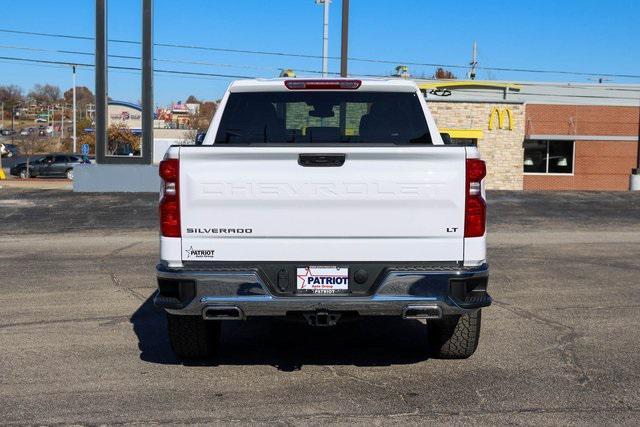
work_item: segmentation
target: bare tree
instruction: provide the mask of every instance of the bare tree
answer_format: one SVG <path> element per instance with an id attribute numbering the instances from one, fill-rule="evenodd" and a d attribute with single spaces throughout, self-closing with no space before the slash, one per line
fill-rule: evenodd
<path id="1" fill-rule="evenodd" d="M 46 84 L 44 86 L 37 83 L 29 93 L 28 96 L 38 103 L 43 104 L 51 104 L 55 103 L 61 99 L 61 91 L 59 87 L 54 85 Z"/>
<path id="2" fill-rule="evenodd" d="M 7 86 L 0 86 L 0 102 L 5 102 L 5 108 L 11 108 L 19 104 L 23 99 L 22 90 L 19 86 L 13 85 L 9 85 Z"/>
<path id="3" fill-rule="evenodd" d="M 179 140 L 179 144 L 184 145 L 194 145 L 196 141 L 196 138 L 198 134 L 199 133 L 197 129 L 189 129 L 191 130 L 187 130 L 183 133 L 183 137 Z"/>
<path id="4" fill-rule="evenodd" d="M 55 148 L 55 144 L 50 138 L 44 137 L 39 137 L 35 131 L 25 136 L 20 136 L 18 141 L 21 153 L 23 153 L 26 157 L 26 173 L 25 177 L 30 177 L 30 161 L 33 156 L 51 151 Z"/>

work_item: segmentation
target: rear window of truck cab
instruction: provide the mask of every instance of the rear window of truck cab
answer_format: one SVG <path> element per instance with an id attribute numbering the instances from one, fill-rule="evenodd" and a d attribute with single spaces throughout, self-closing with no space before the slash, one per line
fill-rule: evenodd
<path id="1" fill-rule="evenodd" d="M 242 92 L 230 94 L 215 139 L 215 144 L 241 144 L 264 143 L 287 144 L 291 143 L 312 144 L 332 143 L 413 144 L 432 144 L 428 126 L 417 94 L 412 92 L 321 91 L 286 92 Z"/>

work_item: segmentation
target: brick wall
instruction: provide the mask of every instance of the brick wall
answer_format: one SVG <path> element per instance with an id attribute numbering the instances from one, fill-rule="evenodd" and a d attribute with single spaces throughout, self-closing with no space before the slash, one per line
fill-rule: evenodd
<path id="1" fill-rule="evenodd" d="M 526 135 L 539 134 L 607 135 L 622 135 L 629 136 L 638 134 L 638 107 L 605 106 L 561 105 L 551 105 L 527 104 L 526 121 Z"/>
<path id="2" fill-rule="evenodd" d="M 428 102 L 429 107 L 439 128 L 466 129 L 483 129 L 483 139 L 478 141 L 478 148 L 482 157 L 487 163 L 487 169 L 486 188 L 491 189 L 516 190 L 523 190 L 523 159 L 524 117 L 525 107 L 521 104 L 467 103 L 457 102 Z M 513 130 L 499 129 L 496 122 L 492 131 L 488 129 L 491 111 L 497 107 L 501 110 L 507 108 L 512 112 L 513 122 Z"/>
<path id="3" fill-rule="evenodd" d="M 529 190 L 615 190 L 624 191 L 629 189 L 629 177 L 631 169 L 635 167 L 637 143 L 630 141 L 575 141 L 575 157 L 574 172 L 573 176 L 549 175 L 524 175 L 524 189 Z"/>
<path id="4" fill-rule="evenodd" d="M 618 190 L 623 191 L 629 189 L 629 176 L 636 163 L 637 141 L 581 141 L 575 142 L 575 161 L 573 176 L 547 175 L 524 175 L 524 189 L 539 190 Z M 638 131 L 638 107 L 557 105 L 546 105 L 528 104 L 526 108 L 526 135 L 583 135 L 636 136 Z"/>

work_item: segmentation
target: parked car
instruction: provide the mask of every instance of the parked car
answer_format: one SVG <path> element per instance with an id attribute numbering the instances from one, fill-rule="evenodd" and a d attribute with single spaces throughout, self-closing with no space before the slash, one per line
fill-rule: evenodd
<path id="1" fill-rule="evenodd" d="M 48 155 L 36 157 L 29 162 L 29 171 L 27 172 L 26 162 L 16 163 L 10 170 L 10 174 L 21 178 L 38 177 L 65 177 L 70 180 L 74 178 L 73 168 L 79 164 L 87 164 L 91 162 L 87 157 L 80 154 L 66 153 L 54 153 Z"/>
<path id="2" fill-rule="evenodd" d="M 39 117 L 35 119 L 35 122 L 38 123 L 47 123 L 48 121 L 47 119 L 42 117 Z"/>
<path id="3" fill-rule="evenodd" d="M 158 290 L 153 303 L 167 311 L 169 341 L 175 353 L 182 358 L 205 358 L 215 354 L 222 321 L 267 316 L 305 320 L 312 326 L 331 326 L 354 317 L 381 316 L 426 321 L 426 341 L 414 343 L 437 358 L 470 358 L 479 342 L 482 308 L 490 305 L 486 243 L 485 165 L 476 146 L 445 145 L 417 84 L 404 80 L 296 79 L 288 80 L 245 80 L 231 84 L 201 145 L 170 146 L 158 168 L 162 181 L 160 193 L 160 262 L 156 267 Z"/>
<path id="4" fill-rule="evenodd" d="M 0 135 L 5 136 L 9 136 L 16 133 L 11 129 L 3 129 L 1 130 L 0 131 Z"/>
<path id="5" fill-rule="evenodd" d="M 15 156 L 19 153 L 15 144 L 4 144 L 0 143 L 0 153 L 1 157 L 11 157 Z"/>
<path id="6" fill-rule="evenodd" d="M 29 133 L 27 129 L 21 129 L 19 134 L 22 136 L 27 136 Z"/>

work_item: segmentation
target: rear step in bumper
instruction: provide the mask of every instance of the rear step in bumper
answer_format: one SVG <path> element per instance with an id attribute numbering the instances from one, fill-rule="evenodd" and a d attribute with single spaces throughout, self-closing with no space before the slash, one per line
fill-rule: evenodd
<path id="1" fill-rule="evenodd" d="M 313 314 L 313 318 L 306 316 L 309 323 L 330 324 L 338 320 L 331 317 L 334 313 L 349 312 L 364 315 L 381 316 L 388 315 L 411 319 L 439 319 L 446 315 L 463 314 L 491 304 L 492 300 L 486 291 L 488 276 L 488 266 L 484 264 L 478 267 L 441 271 L 388 271 L 372 296 L 323 296 L 313 295 L 279 296 L 269 290 L 256 270 L 241 270 L 197 271 L 171 270 L 163 266 L 158 266 L 157 275 L 164 293 L 175 282 L 175 295 L 164 295 L 159 292 L 154 296 L 154 304 L 173 314 L 196 315 L 211 320 L 240 320 L 255 316 L 272 316 L 281 317 L 293 312 Z"/>

